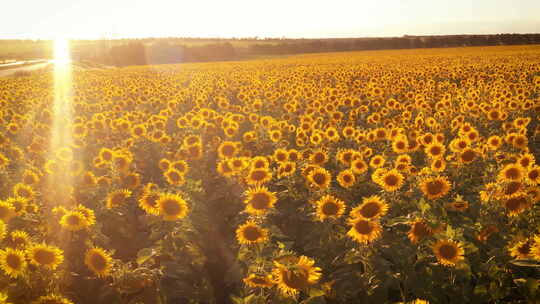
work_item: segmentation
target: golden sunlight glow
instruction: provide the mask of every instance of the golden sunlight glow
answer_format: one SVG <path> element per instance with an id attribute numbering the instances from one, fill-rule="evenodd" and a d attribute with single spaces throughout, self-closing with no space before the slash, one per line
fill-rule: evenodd
<path id="1" fill-rule="evenodd" d="M 53 123 L 49 146 L 49 160 L 68 166 L 74 157 L 70 155 L 73 142 L 72 135 L 72 81 L 70 51 L 68 39 L 56 39 L 54 46 L 54 99 L 52 106 L 53 116 Z M 51 186 L 60 185 L 72 186 L 73 182 L 68 170 L 60 170 L 51 176 Z M 57 203 L 61 205 L 67 202 L 69 198 L 68 191 L 59 191 L 54 199 Z M 67 162 L 58 156 L 63 153 L 69 155 Z"/>
<path id="2" fill-rule="evenodd" d="M 56 38 L 54 44 L 54 52 L 55 64 L 66 64 L 70 61 L 69 40 L 64 38 Z"/>

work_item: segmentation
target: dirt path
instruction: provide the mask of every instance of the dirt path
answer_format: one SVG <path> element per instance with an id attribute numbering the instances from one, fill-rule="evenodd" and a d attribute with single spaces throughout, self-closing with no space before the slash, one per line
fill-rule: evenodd
<path id="1" fill-rule="evenodd" d="M 0 70 L 0 77 L 10 76 L 11 75 L 17 72 L 22 71 L 32 71 L 40 69 L 45 67 L 52 63 L 52 61 L 45 61 L 47 62 L 38 63 L 30 65 L 20 66 L 22 67 L 16 67 L 4 70 Z"/>

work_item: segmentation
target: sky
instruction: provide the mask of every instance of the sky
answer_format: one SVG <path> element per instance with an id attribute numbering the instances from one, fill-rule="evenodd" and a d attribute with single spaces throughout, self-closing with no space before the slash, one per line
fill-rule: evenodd
<path id="1" fill-rule="evenodd" d="M 8 0 L 3 6 L 4 13 L 0 19 L 0 39 L 14 38 L 35 39 L 73 38 L 78 39 L 162 37 L 260 37 L 314 38 L 333 37 L 382 37 L 412 35 L 484 34 L 507 33 L 540 33 L 540 0 L 357 0 L 273 0 L 269 1 L 251 0 L 74 0 Z"/>

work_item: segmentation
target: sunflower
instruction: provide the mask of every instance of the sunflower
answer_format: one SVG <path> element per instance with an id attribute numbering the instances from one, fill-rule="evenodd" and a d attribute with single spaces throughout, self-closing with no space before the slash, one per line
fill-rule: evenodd
<path id="1" fill-rule="evenodd" d="M 469 147 L 462 149 L 459 153 L 457 159 L 460 164 L 468 164 L 473 162 L 476 158 L 478 154 L 477 153 L 475 149 Z"/>
<path id="2" fill-rule="evenodd" d="M 437 199 L 442 197 L 446 195 L 450 191 L 451 187 L 450 183 L 446 177 L 442 176 L 437 176 L 435 177 L 430 177 L 423 179 L 420 183 L 420 187 L 424 195 L 429 199 Z"/>
<path id="3" fill-rule="evenodd" d="M 362 218 L 350 218 L 349 223 L 352 227 L 347 233 L 347 235 L 357 242 L 362 243 L 367 243 L 375 240 L 380 237 L 382 232 L 382 228 L 379 222 L 375 220 L 370 220 Z"/>
<path id="4" fill-rule="evenodd" d="M 22 183 L 17 183 L 13 188 L 13 192 L 15 196 L 24 198 L 29 200 L 33 200 L 35 197 L 35 193 L 34 189 L 30 186 Z"/>
<path id="5" fill-rule="evenodd" d="M 279 148 L 274 151 L 273 158 L 275 161 L 279 163 L 288 161 L 288 154 L 287 150 L 280 148 Z"/>
<path id="6" fill-rule="evenodd" d="M 326 219 L 331 218 L 335 219 L 341 217 L 344 212 L 346 207 L 344 202 L 330 195 L 325 195 L 316 202 L 316 212 L 317 216 L 320 221 L 324 221 Z"/>
<path id="7" fill-rule="evenodd" d="M 260 185 L 269 182 L 272 178 L 272 174 L 269 168 L 259 168 L 257 169 L 251 169 L 248 174 L 246 180 L 247 184 L 252 185 Z"/>
<path id="8" fill-rule="evenodd" d="M 274 192 L 270 192 L 267 188 L 262 186 L 258 186 L 250 189 L 245 192 L 246 197 L 244 201 L 246 205 L 246 211 L 250 214 L 256 215 L 260 215 L 264 214 L 273 207 L 277 200 L 276 194 Z"/>
<path id="9" fill-rule="evenodd" d="M 117 207 L 125 203 L 126 203 L 127 199 L 131 196 L 132 192 L 130 190 L 124 189 L 120 189 L 112 192 L 108 194 L 106 201 L 106 206 L 109 210 L 110 209 Z"/>
<path id="10" fill-rule="evenodd" d="M 278 178 L 286 177 L 290 176 L 294 174 L 296 170 L 296 164 L 297 163 L 288 161 L 286 162 L 281 162 L 278 168 L 278 175 L 277 173 Z"/>
<path id="11" fill-rule="evenodd" d="M 222 160 L 218 162 L 217 167 L 217 172 L 221 175 L 225 177 L 230 177 L 237 173 L 235 172 L 234 172 L 230 166 L 228 161 L 226 160 Z"/>
<path id="12" fill-rule="evenodd" d="M 446 204 L 445 207 L 450 210 L 453 211 L 462 212 L 468 209 L 469 207 L 469 203 L 460 198 L 459 198 L 454 201 Z"/>
<path id="13" fill-rule="evenodd" d="M 514 197 L 518 195 L 524 190 L 525 186 L 524 182 L 518 181 L 513 181 L 503 184 L 502 189 L 500 195 L 505 198 L 509 198 Z"/>
<path id="14" fill-rule="evenodd" d="M 81 212 L 75 211 L 68 211 L 61 217 L 60 221 L 60 225 L 65 229 L 71 231 L 78 231 L 86 228 L 90 225 L 89 224 L 86 219 L 86 218 Z"/>
<path id="15" fill-rule="evenodd" d="M 536 260 L 540 260 L 540 235 L 538 235 L 534 237 L 534 242 L 531 249 L 531 256 Z"/>
<path id="16" fill-rule="evenodd" d="M 229 167 L 235 172 L 239 173 L 243 170 L 249 166 L 249 162 L 246 161 L 245 157 L 234 157 L 228 159 Z"/>
<path id="17" fill-rule="evenodd" d="M 512 163 L 513 164 L 508 164 L 500 171 L 498 176 L 499 180 L 504 181 L 518 181 L 522 179 L 525 175 L 525 170 L 521 165 Z"/>
<path id="18" fill-rule="evenodd" d="M 0 200 L 0 220 L 7 222 L 12 218 L 15 216 L 16 216 L 15 209 L 11 203 L 7 201 L 4 201 Z"/>
<path id="19" fill-rule="evenodd" d="M 126 152 L 119 151 L 114 153 L 112 161 L 114 168 L 121 172 L 124 172 L 128 170 L 130 165 L 132 161 L 132 157 L 130 153 Z"/>
<path id="20" fill-rule="evenodd" d="M 183 175 L 185 175 L 187 174 L 189 170 L 189 166 L 187 162 L 183 160 L 179 160 L 170 164 L 171 167 L 175 169 Z"/>
<path id="21" fill-rule="evenodd" d="M 248 221 L 242 225 L 237 228 L 236 232 L 236 236 L 239 243 L 243 245 L 249 245 L 266 242 L 268 239 L 268 230 L 260 227 L 253 221 Z"/>
<path id="22" fill-rule="evenodd" d="M 108 148 L 101 148 L 98 154 L 99 158 L 104 161 L 104 162 L 109 163 L 111 162 L 114 156 L 114 151 Z"/>
<path id="23" fill-rule="evenodd" d="M 29 243 L 30 245 L 30 237 L 28 233 L 24 231 L 20 230 L 12 230 L 10 234 L 8 239 L 13 248 L 25 248 Z"/>
<path id="24" fill-rule="evenodd" d="M 368 168 L 368 166 L 366 162 L 362 159 L 356 159 L 351 162 L 351 169 L 353 172 L 354 173 L 358 175 L 367 172 Z"/>
<path id="25" fill-rule="evenodd" d="M 432 249 L 439 263 L 445 266 L 455 266 L 459 261 L 463 260 L 464 251 L 461 244 L 457 242 L 450 240 L 439 240 L 432 245 Z"/>
<path id="26" fill-rule="evenodd" d="M 28 169 L 24 171 L 22 178 L 23 183 L 27 185 L 31 186 L 35 185 L 39 183 L 40 179 L 39 175 L 33 171 Z"/>
<path id="27" fill-rule="evenodd" d="M 324 165 L 329 159 L 328 152 L 327 154 L 326 150 L 320 149 L 315 151 L 310 155 L 309 160 L 312 164 L 320 166 Z"/>
<path id="28" fill-rule="evenodd" d="M 400 154 L 402 153 L 406 153 L 408 150 L 409 143 L 407 137 L 403 135 L 398 135 L 392 142 L 392 150 L 396 153 Z"/>
<path id="29" fill-rule="evenodd" d="M 349 188 L 354 185 L 356 181 L 356 177 L 351 169 L 347 169 L 340 172 L 337 177 L 337 182 L 338 180 L 339 185 L 345 188 Z"/>
<path id="30" fill-rule="evenodd" d="M 161 159 L 160 159 L 158 163 L 158 167 L 163 171 L 167 171 L 170 167 L 171 165 L 171 161 L 165 158 Z"/>
<path id="31" fill-rule="evenodd" d="M 93 210 L 84 206 L 80 204 L 76 206 L 77 207 L 73 210 L 80 212 L 84 217 L 89 227 L 95 224 L 96 220 L 95 214 Z"/>
<path id="32" fill-rule="evenodd" d="M 139 205 L 139 207 L 145 211 L 146 213 L 154 215 L 159 215 L 159 208 L 157 204 L 158 199 L 160 198 L 160 194 L 156 191 L 145 191 L 138 201 Z"/>
<path id="33" fill-rule="evenodd" d="M 185 183 L 185 179 L 183 174 L 179 171 L 178 170 L 173 168 L 170 168 L 163 174 L 166 180 L 170 185 L 179 186 L 183 185 Z"/>
<path id="34" fill-rule="evenodd" d="M 422 220 L 420 219 L 416 219 L 416 220 L 412 222 L 410 226 L 410 230 L 408 231 L 407 235 L 410 241 L 414 243 L 418 243 L 421 240 L 433 234 L 433 230 Z"/>
<path id="35" fill-rule="evenodd" d="M 337 158 L 340 163 L 346 166 L 350 166 L 352 161 L 357 153 L 357 151 L 350 149 L 346 149 L 344 150 L 340 150 L 337 154 Z"/>
<path id="36" fill-rule="evenodd" d="M 112 260 L 111 255 L 102 248 L 94 247 L 95 248 L 88 249 L 85 254 L 84 262 L 87 267 L 95 274 L 100 277 L 108 276 L 111 268 Z"/>
<path id="37" fill-rule="evenodd" d="M 7 226 L 1 219 L 0 221 L 0 243 L 3 240 L 7 233 Z"/>
<path id="38" fill-rule="evenodd" d="M 51 295 L 42 296 L 40 297 L 36 300 L 31 303 L 32 304 L 74 304 L 72 301 L 60 295 L 54 294 L 49 294 Z"/>
<path id="39" fill-rule="evenodd" d="M 13 304 L 10 302 L 8 302 L 8 297 L 7 293 L 1 292 L 0 293 L 0 304 Z"/>
<path id="40" fill-rule="evenodd" d="M 515 216 L 519 214 L 529 207 L 530 203 L 527 198 L 527 194 L 520 193 L 520 194 L 513 197 L 505 200 L 503 203 L 504 206 L 510 216 Z"/>
<path id="41" fill-rule="evenodd" d="M 122 183 L 122 187 L 125 188 L 130 189 L 134 189 L 139 187 L 141 182 L 141 175 L 137 173 L 130 173 L 124 176 L 123 176 L 121 181 Z"/>
<path id="42" fill-rule="evenodd" d="M 527 239 L 519 241 L 518 241 L 509 248 L 509 255 L 516 259 L 527 259 L 530 257 L 531 251 L 531 241 Z"/>
<path id="43" fill-rule="evenodd" d="M 31 264 L 53 270 L 57 268 L 64 260 L 63 251 L 57 247 L 43 243 L 39 244 L 32 244 L 25 250 Z"/>
<path id="44" fill-rule="evenodd" d="M 527 181 L 530 184 L 535 185 L 540 184 L 540 166 L 531 166 L 528 171 L 526 175 Z"/>
<path id="45" fill-rule="evenodd" d="M 314 267 L 315 261 L 305 256 L 300 256 L 299 258 L 295 258 L 289 263 L 281 263 L 274 260 L 274 268 L 272 272 L 275 281 L 281 293 L 286 296 L 294 297 L 301 291 L 318 282 L 321 276 L 321 269 L 318 267 Z"/>
<path id="46" fill-rule="evenodd" d="M 372 157 L 370 161 L 370 167 L 375 168 L 381 168 L 384 164 L 385 163 L 385 159 L 383 156 L 379 155 L 376 155 Z"/>
<path id="47" fill-rule="evenodd" d="M 268 160 L 265 156 L 257 156 L 253 158 L 252 158 L 250 164 L 253 169 L 268 169 L 270 165 L 269 161 Z"/>
<path id="48" fill-rule="evenodd" d="M 319 190 L 324 190 L 328 188 L 331 182 L 332 177 L 329 171 L 323 168 L 318 167 L 310 171 L 307 176 L 307 179 L 310 185 L 318 189 Z"/>
<path id="49" fill-rule="evenodd" d="M 190 146 L 185 148 L 185 149 L 186 150 L 182 149 L 182 155 L 184 155 L 187 159 L 194 160 L 198 160 L 202 158 L 203 156 L 203 148 L 201 144 L 197 144 L 197 145 Z"/>
<path id="50" fill-rule="evenodd" d="M 487 145 L 489 149 L 489 150 L 496 151 L 502 145 L 503 141 L 503 140 L 500 136 L 494 135 L 492 136 L 490 136 L 487 140 Z"/>
<path id="51" fill-rule="evenodd" d="M 29 200 L 26 198 L 21 196 L 17 196 L 15 197 L 11 197 L 6 200 L 6 203 L 11 204 L 9 205 L 13 206 L 15 215 L 18 216 L 24 215 L 26 212 L 27 207 L 29 204 Z"/>
<path id="52" fill-rule="evenodd" d="M 385 172 L 383 172 L 380 176 L 375 176 L 376 179 L 374 181 L 380 185 L 385 191 L 389 192 L 393 192 L 399 189 L 403 186 L 404 181 L 404 177 L 403 176 L 399 171 L 395 169 L 392 169 Z"/>
<path id="53" fill-rule="evenodd" d="M 362 199 L 362 204 L 352 209 L 350 213 L 351 218 L 362 218 L 370 220 L 378 218 L 384 216 L 387 212 L 389 208 L 385 201 L 379 196 L 375 195 L 373 196 L 366 197 Z"/>
<path id="54" fill-rule="evenodd" d="M 518 158 L 517 163 L 521 165 L 523 168 L 527 169 L 535 164 L 535 157 L 533 154 L 529 153 L 524 153 Z"/>
<path id="55" fill-rule="evenodd" d="M 443 172 L 446 168 L 446 161 L 442 158 L 437 158 L 431 162 L 430 169 L 435 172 Z"/>
<path id="56" fill-rule="evenodd" d="M 428 157 L 433 158 L 439 158 L 443 157 L 445 152 L 446 152 L 446 148 L 443 144 L 436 142 L 432 142 L 432 143 L 426 146 L 424 150 L 426 154 Z"/>
<path id="57" fill-rule="evenodd" d="M 0 169 L 2 169 L 6 167 L 7 167 L 10 162 L 10 159 L 1 153 L 0 154 Z"/>
<path id="58" fill-rule="evenodd" d="M 173 221 L 184 218 L 188 214 L 189 210 L 187 203 L 180 195 L 176 194 L 167 193 L 165 194 L 161 194 L 159 198 L 156 202 L 157 208 L 159 209 L 159 213 L 165 221 Z"/>
<path id="59" fill-rule="evenodd" d="M 4 250 L 0 250 L 0 269 L 2 269 L 6 275 L 11 276 L 9 277 L 15 278 L 19 277 L 23 275 L 26 269 L 27 265 L 24 252 L 23 251 L 10 248 L 5 248 Z"/>
<path id="60" fill-rule="evenodd" d="M 248 286 L 252 288 L 269 288 L 275 285 L 274 281 L 272 279 L 271 275 L 261 275 L 252 273 L 247 276 L 247 277 L 243 279 L 243 282 Z"/>

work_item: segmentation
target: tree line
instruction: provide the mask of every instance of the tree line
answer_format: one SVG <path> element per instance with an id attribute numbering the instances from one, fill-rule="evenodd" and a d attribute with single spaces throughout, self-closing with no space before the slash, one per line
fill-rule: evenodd
<path id="1" fill-rule="evenodd" d="M 82 41 L 72 42 L 72 55 L 75 60 L 79 60 L 115 66 L 182 63 L 192 62 L 222 61 L 247 59 L 256 56 L 308 53 L 393 49 L 430 48 L 473 46 L 516 45 L 533 44 L 540 44 L 540 34 L 496 34 L 492 35 L 456 35 L 434 36 L 410 36 L 383 38 L 343 38 L 321 39 L 258 39 L 254 38 L 238 39 L 175 38 L 158 38 Z M 25 41 L 6 41 L 0 41 L 0 47 L 15 43 L 21 45 L 21 51 L 7 59 L 51 58 L 53 54 L 51 47 L 42 47 L 47 45 L 42 41 L 34 42 L 37 47 L 30 47 L 32 42 L 21 44 Z"/>

